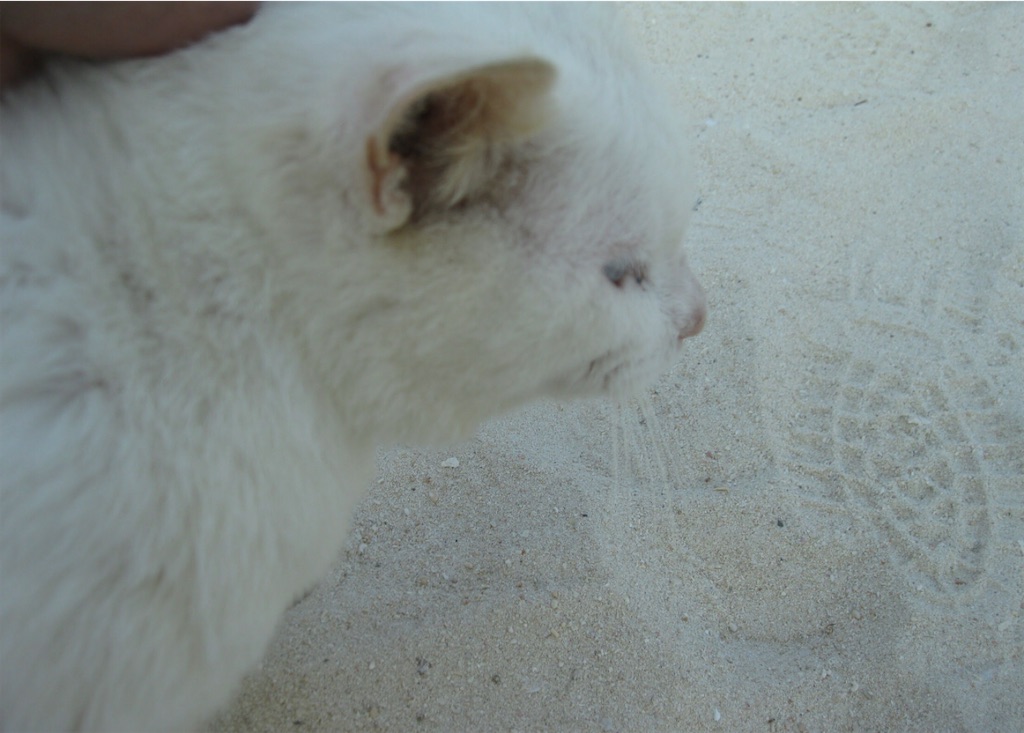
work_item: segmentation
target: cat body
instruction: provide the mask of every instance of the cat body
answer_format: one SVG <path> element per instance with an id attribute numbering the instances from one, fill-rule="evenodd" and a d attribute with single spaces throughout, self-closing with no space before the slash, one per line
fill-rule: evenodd
<path id="1" fill-rule="evenodd" d="M 682 340 L 702 327 L 705 300 L 680 250 L 689 204 L 681 126 L 650 87 L 606 10 L 586 7 L 300 4 L 264 7 L 252 22 L 167 57 L 95 67 L 67 62 L 5 100 L 0 125 L 0 493 L 0 725 L 6 730 L 185 730 L 216 712 L 262 655 L 285 608 L 318 579 L 337 556 L 356 503 L 370 484 L 377 445 L 450 441 L 467 437 L 481 420 L 541 396 L 623 395 L 647 385 L 675 360 Z"/>

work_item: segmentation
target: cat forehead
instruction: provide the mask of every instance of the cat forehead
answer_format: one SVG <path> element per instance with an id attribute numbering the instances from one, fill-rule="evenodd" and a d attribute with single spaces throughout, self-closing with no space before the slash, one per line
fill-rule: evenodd
<path id="1" fill-rule="evenodd" d="M 592 204 L 589 218 L 602 224 L 621 239 L 641 241 L 666 237 L 680 237 L 689 219 L 693 202 L 692 173 L 687 151 L 684 126 L 670 116 L 661 119 L 649 114 L 627 112 L 615 118 L 605 118 L 602 132 L 603 144 L 595 141 L 589 149 L 580 150 L 580 162 L 586 168 L 581 175 L 581 185 L 601 191 Z"/>
<path id="2" fill-rule="evenodd" d="M 585 139 L 589 154 L 593 156 L 593 176 L 601 175 L 600 181 L 627 197 L 633 196 L 658 205 L 690 197 L 689 187 L 692 176 L 690 154 L 689 131 L 685 116 L 654 80 L 642 58 L 629 57 L 620 64 L 606 57 L 597 68 L 582 68 L 570 62 L 560 72 L 556 85 L 559 102 L 569 119 L 565 135 Z"/>

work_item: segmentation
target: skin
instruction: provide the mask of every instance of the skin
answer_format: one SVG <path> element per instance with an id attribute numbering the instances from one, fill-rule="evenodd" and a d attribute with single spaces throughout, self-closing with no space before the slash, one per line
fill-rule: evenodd
<path id="1" fill-rule="evenodd" d="M 0 4 L 0 89 L 6 89 L 29 77 L 41 67 L 48 55 L 60 54 L 99 60 L 151 56 L 169 52 L 194 42 L 211 33 L 248 20 L 257 11 L 257 2 L 5 2 Z"/>

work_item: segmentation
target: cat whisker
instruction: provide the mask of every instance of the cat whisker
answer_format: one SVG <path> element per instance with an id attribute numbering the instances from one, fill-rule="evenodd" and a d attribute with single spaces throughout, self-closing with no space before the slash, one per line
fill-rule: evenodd
<path id="1" fill-rule="evenodd" d="M 641 437 L 642 418 L 638 418 L 638 413 L 636 403 L 632 401 L 626 409 L 628 413 L 626 421 L 629 441 L 628 440 L 633 478 L 648 486 L 651 482 L 652 478 L 649 459 L 644 448 L 644 442 Z"/>
<path id="2" fill-rule="evenodd" d="M 621 450 L 620 445 L 620 434 L 624 427 L 624 417 L 623 406 L 620 402 L 616 402 L 614 406 L 617 419 L 612 431 L 613 436 L 612 457 L 613 485 L 614 491 L 616 495 L 620 495 L 622 490 L 620 454 Z"/>
<path id="3" fill-rule="evenodd" d="M 621 493 L 627 482 L 638 483 L 650 487 L 656 487 L 665 492 L 671 492 L 678 483 L 678 478 L 681 474 L 677 457 L 649 394 L 639 398 L 619 400 L 615 402 L 617 418 L 613 431 L 612 446 L 612 463 L 613 481 L 616 492 Z"/>
<path id="4" fill-rule="evenodd" d="M 658 417 L 657 412 L 654 408 L 654 400 L 651 400 L 653 426 L 652 428 L 660 444 L 666 458 L 666 482 L 669 489 L 676 490 L 683 486 L 685 473 L 682 454 L 682 446 L 675 441 L 676 432 L 671 425 L 667 425 Z"/>
<path id="5" fill-rule="evenodd" d="M 655 410 L 650 396 L 645 394 L 639 401 L 640 411 L 644 419 L 648 439 L 659 474 L 658 478 L 666 491 L 672 490 L 672 452 L 666 441 L 666 435 Z"/>

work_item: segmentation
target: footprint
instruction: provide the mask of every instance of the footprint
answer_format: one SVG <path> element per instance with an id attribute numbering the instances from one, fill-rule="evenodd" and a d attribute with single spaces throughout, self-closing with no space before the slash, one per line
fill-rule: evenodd
<path id="1" fill-rule="evenodd" d="M 953 290 L 934 276 L 913 275 L 910 284 L 896 278 L 877 282 L 870 266 L 852 274 L 844 325 L 803 343 L 806 371 L 794 389 L 792 410 L 780 435 L 781 465 L 808 498 L 844 506 L 877 531 L 913 587 L 934 601 L 950 600 L 977 589 L 993 565 L 993 487 L 1000 498 L 1015 495 L 1009 484 L 1020 480 L 1024 450 L 1012 413 L 1004 410 L 990 372 L 971 349 L 994 343 L 997 350 L 1004 339 L 987 340 L 984 330 L 984 300 L 958 304 L 949 297 Z"/>

